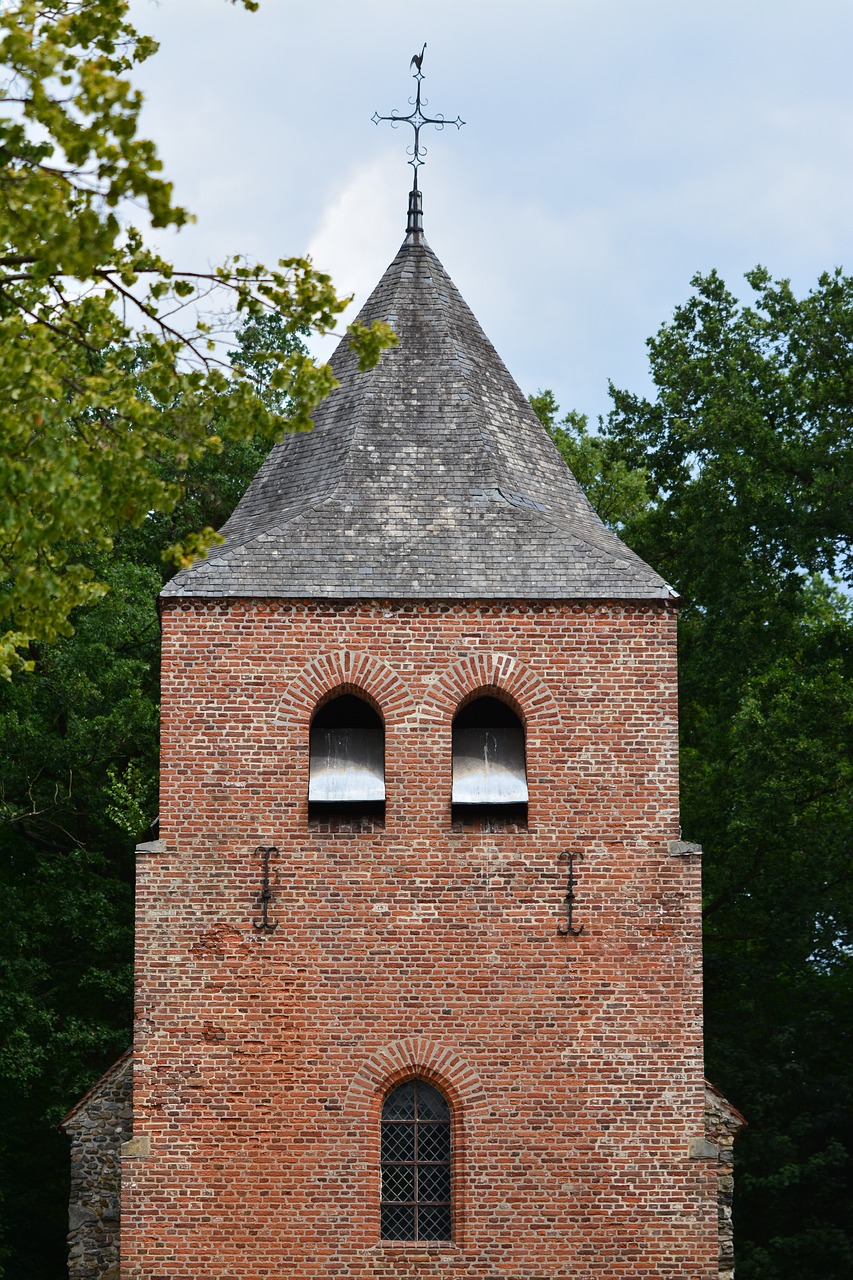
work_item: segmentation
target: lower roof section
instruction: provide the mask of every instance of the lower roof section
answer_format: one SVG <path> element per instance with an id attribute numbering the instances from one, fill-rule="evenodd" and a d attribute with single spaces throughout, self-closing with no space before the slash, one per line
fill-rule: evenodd
<path id="1" fill-rule="evenodd" d="M 393 502 L 364 511 L 334 497 L 296 514 L 288 522 L 231 545 L 172 580 L 163 591 L 163 598 L 248 598 L 617 599 L 675 599 L 675 591 L 604 527 L 567 528 L 567 522 L 540 509 L 534 513 L 496 492 L 480 491 L 465 510 L 438 502 Z"/>

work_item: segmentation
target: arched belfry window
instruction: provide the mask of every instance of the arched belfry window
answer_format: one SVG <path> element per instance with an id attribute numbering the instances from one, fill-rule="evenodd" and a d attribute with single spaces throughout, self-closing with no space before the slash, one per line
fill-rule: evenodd
<path id="1" fill-rule="evenodd" d="M 458 712 L 453 723 L 452 768 L 452 805 L 485 807 L 526 805 L 528 798 L 525 756 L 525 736 L 521 721 L 507 704 L 492 696 L 480 696 L 468 703 Z"/>
<path id="2" fill-rule="evenodd" d="M 313 718 L 310 734 L 309 804 L 361 805 L 385 801 L 384 762 L 384 728 L 381 718 L 364 699 L 350 694 L 341 694 L 325 704 Z"/>
<path id="3" fill-rule="evenodd" d="M 451 1117 L 447 1101 L 438 1089 L 421 1079 L 411 1079 L 392 1090 L 385 1100 L 381 1121 L 381 1234 L 384 1239 L 411 1240 L 449 1240 L 451 1236 Z"/>

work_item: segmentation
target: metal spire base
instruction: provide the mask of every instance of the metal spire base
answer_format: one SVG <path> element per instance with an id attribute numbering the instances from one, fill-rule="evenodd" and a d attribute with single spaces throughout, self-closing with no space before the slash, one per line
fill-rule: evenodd
<path id="1" fill-rule="evenodd" d="M 421 242 L 423 238 L 423 217 L 422 194 L 419 189 L 413 189 L 409 194 L 406 234 L 407 242 Z"/>

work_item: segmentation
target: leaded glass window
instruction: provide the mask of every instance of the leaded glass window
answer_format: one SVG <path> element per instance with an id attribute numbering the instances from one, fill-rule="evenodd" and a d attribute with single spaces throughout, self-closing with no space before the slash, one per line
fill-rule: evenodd
<path id="1" fill-rule="evenodd" d="M 386 1098 L 381 1119 L 381 1234 L 384 1239 L 411 1240 L 449 1240 L 451 1236 L 451 1126 L 449 1105 L 439 1090 L 422 1080 L 411 1079 L 395 1088 Z"/>

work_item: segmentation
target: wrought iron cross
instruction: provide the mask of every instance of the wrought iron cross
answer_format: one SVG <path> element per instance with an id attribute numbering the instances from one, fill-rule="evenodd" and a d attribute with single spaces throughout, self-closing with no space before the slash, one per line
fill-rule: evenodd
<path id="1" fill-rule="evenodd" d="M 424 78 L 422 64 L 426 47 L 426 42 L 420 53 L 413 56 L 409 65 L 415 67 L 414 76 L 417 82 L 416 97 L 408 100 L 413 109 L 407 116 L 394 111 L 389 115 L 380 115 L 376 111 L 371 119 L 376 125 L 381 121 L 389 121 L 394 128 L 400 123 L 410 123 L 414 133 L 413 146 L 406 149 L 410 158 L 408 162 L 413 167 L 413 185 L 409 203 L 409 231 L 422 231 L 420 193 L 418 183 L 418 172 L 427 154 L 427 150 L 420 140 L 421 129 L 426 125 L 432 125 L 441 131 L 447 125 L 453 125 L 459 129 L 466 123 L 459 116 L 454 120 L 447 120 L 442 114 L 432 117 L 425 115 L 423 108 L 428 106 L 428 100 L 421 97 L 421 85 Z"/>

